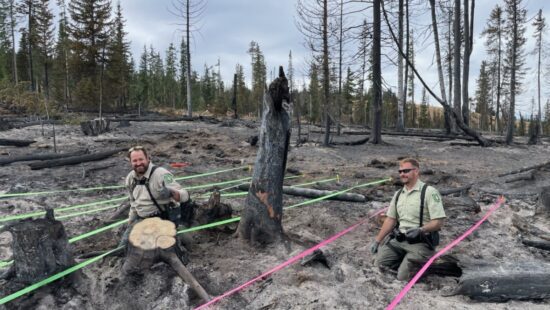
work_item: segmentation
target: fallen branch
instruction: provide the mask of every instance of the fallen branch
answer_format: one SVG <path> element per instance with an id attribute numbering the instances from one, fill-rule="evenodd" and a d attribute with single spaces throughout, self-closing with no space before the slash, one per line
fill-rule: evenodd
<path id="1" fill-rule="evenodd" d="M 33 161 L 38 160 L 42 161 L 43 160 L 47 160 L 63 158 L 77 156 L 85 154 L 89 151 L 87 150 L 81 150 L 70 153 L 58 153 L 36 154 L 24 155 L 20 156 L 16 156 L 0 157 L 0 166 L 5 165 L 16 162 Z"/>
<path id="2" fill-rule="evenodd" d="M 34 163 L 28 164 L 32 170 L 36 170 L 46 168 L 57 167 L 55 166 L 73 165 L 78 164 L 84 162 L 95 161 L 104 159 L 127 149 L 128 148 L 120 148 L 112 150 L 98 153 L 82 155 L 83 156 L 75 156 L 71 157 L 52 160 L 45 161 Z"/>
<path id="3" fill-rule="evenodd" d="M 518 181 L 527 180 L 533 180 L 534 178 L 534 171 L 532 170 L 524 174 L 517 175 L 506 180 L 505 183 L 510 183 Z"/>
<path id="4" fill-rule="evenodd" d="M 513 174 L 515 174 L 530 170 L 541 168 L 545 166 L 550 165 L 550 161 L 544 163 L 531 166 L 524 167 L 519 169 L 504 173 L 498 175 L 498 177 L 501 177 Z"/>
<path id="5" fill-rule="evenodd" d="M 449 194 L 468 192 L 470 188 L 471 188 L 473 184 L 469 184 L 461 187 L 448 189 L 444 189 L 439 191 L 442 196 L 451 195 Z"/>
<path id="6" fill-rule="evenodd" d="M 370 137 L 367 137 L 362 139 L 354 141 L 338 142 L 333 142 L 330 144 L 337 145 L 349 145 L 353 146 L 356 145 L 360 145 L 364 144 L 368 141 Z"/>
<path id="7" fill-rule="evenodd" d="M 523 239 L 522 242 L 525 245 L 548 251 L 550 251 L 550 241 L 540 241 L 525 239 Z"/>

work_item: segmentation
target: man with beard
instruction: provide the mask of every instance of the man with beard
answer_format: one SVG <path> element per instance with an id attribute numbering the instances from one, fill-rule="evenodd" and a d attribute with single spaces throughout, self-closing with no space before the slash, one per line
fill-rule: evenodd
<path id="1" fill-rule="evenodd" d="M 128 156 L 133 170 L 126 176 L 125 185 L 129 192 L 130 203 L 129 224 L 123 236 L 119 246 L 126 246 L 130 232 L 135 224 L 146 218 L 155 217 L 164 217 L 163 212 L 172 205 L 173 206 L 190 200 L 189 193 L 184 189 L 174 179 L 173 175 L 167 170 L 161 167 L 152 164 L 145 148 L 141 146 L 134 146 L 128 152 Z"/>
<path id="2" fill-rule="evenodd" d="M 399 174 L 404 187 L 395 193 L 388 209 L 385 221 L 370 247 L 373 254 L 377 254 L 375 264 L 380 267 L 384 267 L 397 270 L 397 278 L 402 281 L 410 279 L 409 260 L 428 260 L 434 253 L 435 246 L 439 243 L 439 231 L 443 225 L 444 219 L 446 218 L 440 194 L 434 187 L 430 186 L 419 180 L 420 168 L 417 159 L 407 158 L 400 161 L 399 166 Z M 389 236 L 383 245 L 378 247 L 387 236 Z"/>

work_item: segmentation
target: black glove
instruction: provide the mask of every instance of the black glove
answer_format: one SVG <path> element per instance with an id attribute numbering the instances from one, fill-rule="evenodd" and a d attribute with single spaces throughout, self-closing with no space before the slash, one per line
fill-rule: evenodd
<path id="1" fill-rule="evenodd" d="M 372 254 L 376 254 L 378 252 L 379 242 L 375 240 L 371 243 L 370 248 Z"/>
<path id="2" fill-rule="evenodd" d="M 413 228 L 408 230 L 407 230 L 405 234 L 408 241 L 420 241 L 423 234 L 423 230 L 422 232 L 421 228 Z"/>

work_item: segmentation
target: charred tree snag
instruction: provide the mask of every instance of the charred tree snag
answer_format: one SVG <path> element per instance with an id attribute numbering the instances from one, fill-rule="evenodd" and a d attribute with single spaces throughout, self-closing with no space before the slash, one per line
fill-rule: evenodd
<path id="1" fill-rule="evenodd" d="M 129 238 L 127 257 L 122 268 L 124 274 L 129 274 L 138 273 L 149 268 L 158 261 L 163 261 L 171 266 L 176 272 L 203 300 L 210 301 L 210 296 L 183 264 L 176 254 L 177 241 L 176 238 L 176 228 L 173 222 L 161 219 L 157 217 L 152 218 L 148 218 L 136 224 L 131 231 Z"/>
<path id="2" fill-rule="evenodd" d="M 86 121 L 80 123 L 82 132 L 86 135 L 89 136 L 96 136 L 102 133 L 107 132 L 110 130 L 110 121 L 107 119 L 102 118 L 100 119 L 95 119 L 87 121 Z"/>
<path id="3" fill-rule="evenodd" d="M 272 82 L 268 91 L 264 96 L 264 112 L 261 125 L 259 147 L 254 168 L 251 184 L 246 201 L 246 206 L 238 228 L 238 233 L 241 238 L 252 243 L 259 242 L 274 242 L 282 240 L 283 235 L 282 222 L 282 211 L 283 183 L 291 131 L 289 115 L 282 105 L 284 101 L 289 102 L 289 92 L 288 83 L 282 67 L 279 67 L 279 77 Z"/>
<path id="4" fill-rule="evenodd" d="M 501 264 L 497 266 L 477 266 L 463 269 L 463 275 L 460 280 L 459 285 L 454 294 L 466 295 L 475 300 L 488 301 L 529 300 L 534 300 L 550 298 L 550 265 L 546 263 L 536 262 L 523 262 L 520 264 Z"/>
<path id="5" fill-rule="evenodd" d="M 13 238 L 12 246 L 14 263 L 11 267 L 10 275 L 17 282 L 27 284 L 35 283 L 45 278 L 75 265 L 68 239 L 62 223 L 54 219 L 53 210 L 48 209 L 45 218 L 30 220 L 25 220 L 3 228 L 12 234 Z"/>
<path id="6" fill-rule="evenodd" d="M 29 164 L 31 170 L 36 170 L 46 168 L 57 167 L 55 166 L 73 165 L 78 164 L 83 162 L 96 161 L 104 159 L 122 151 L 126 150 L 128 148 L 119 148 L 113 150 L 79 156 L 76 156 L 58 159 L 43 161 Z"/>

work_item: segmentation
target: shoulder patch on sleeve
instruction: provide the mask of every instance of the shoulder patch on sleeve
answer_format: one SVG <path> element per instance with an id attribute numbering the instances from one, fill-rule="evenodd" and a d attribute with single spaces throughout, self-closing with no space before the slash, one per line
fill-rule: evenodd
<path id="1" fill-rule="evenodd" d="M 433 192 L 435 193 L 432 193 L 432 197 L 435 202 L 440 202 L 441 200 L 441 199 L 438 193 L 437 192 Z"/>
<path id="2" fill-rule="evenodd" d="M 172 176 L 169 172 L 163 176 L 163 180 L 165 184 L 170 184 L 174 182 L 173 174 Z"/>

